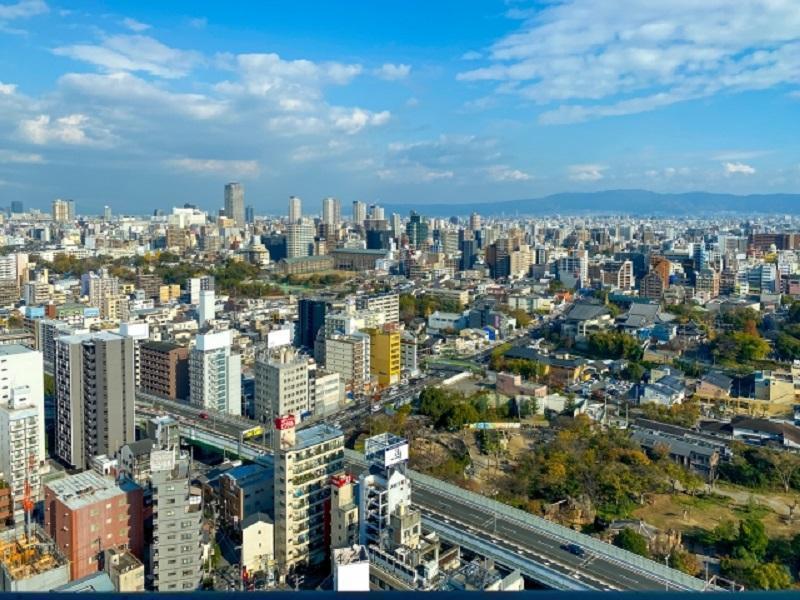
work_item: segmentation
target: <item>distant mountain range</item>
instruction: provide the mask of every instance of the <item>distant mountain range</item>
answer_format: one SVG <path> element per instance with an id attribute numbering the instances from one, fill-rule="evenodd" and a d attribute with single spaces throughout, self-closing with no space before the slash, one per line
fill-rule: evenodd
<path id="1" fill-rule="evenodd" d="M 413 209 L 424 215 L 437 217 L 464 216 L 474 211 L 482 215 L 516 215 L 520 216 L 594 214 L 652 216 L 705 216 L 723 213 L 760 214 L 800 214 L 800 194 L 764 194 L 742 195 L 701 192 L 675 193 L 659 193 L 646 190 L 627 189 L 592 192 L 558 193 L 540 198 L 465 204 L 386 205 L 387 212 L 397 212 L 406 216 Z"/>

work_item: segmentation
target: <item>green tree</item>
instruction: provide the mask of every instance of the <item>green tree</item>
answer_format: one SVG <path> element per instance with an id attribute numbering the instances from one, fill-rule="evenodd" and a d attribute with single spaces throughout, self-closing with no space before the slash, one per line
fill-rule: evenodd
<path id="1" fill-rule="evenodd" d="M 764 558 L 769 542 L 764 525 L 759 519 L 750 516 L 740 522 L 738 534 L 733 554 L 738 558 L 745 558 L 749 557 L 755 560 L 760 561 Z"/>
<path id="2" fill-rule="evenodd" d="M 616 534 L 613 541 L 614 545 L 639 555 L 649 558 L 650 554 L 646 538 L 638 532 L 630 528 L 624 528 Z"/>

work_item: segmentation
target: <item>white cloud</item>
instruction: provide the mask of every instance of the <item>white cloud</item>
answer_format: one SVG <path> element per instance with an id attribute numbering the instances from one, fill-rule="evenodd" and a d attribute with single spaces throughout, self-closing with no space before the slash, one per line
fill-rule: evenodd
<path id="1" fill-rule="evenodd" d="M 0 164 L 4 163 L 21 164 L 41 164 L 45 162 L 44 158 L 41 154 L 35 153 L 27 153 L 4 149 L 0 149 Z"/>
<path id="2" fill-rule="evenodd" d="M 205 159 L 182 157 L 184 158 L 176 158 L 165 161 L 166 165 L 177 170 L 193 173 L 235 176 L 257 176 L 260 171 L 259 163 L 255 160 L 233 160 Z"/>
<path id="3" fill-rule="evenodd" d="M 5 84 L 0 81 L 0 95 L 4 95 L 9 96 L 15 93 L 17 86 L 14 84 Z"/>
<path id="4" fill-rule="evenodd" d="M 41 14 L 47 13 L 49 9 L 48 5 L 42 0 L 22 0 L 18 2 L 10 4 L 0 4 L 0 21 L 10 21 L 16 19 L 20 19 L 27 18 Z"/>
<path id="5" fill-rule="evenodd" d="M 197 94 L 171 92 L 125 72 L 102 74 L 71 73 L 63 76 L 59 81 L 60 86 L 67 92 L 80 94 L 81 96 L 108 101 L 116 106 L 127 105 L 137 105 L 150 112 L 164 109 L 173 114 L 180 114 L 203 120 L 221 116 L 228 107 L 225 102 Z"/>
<path id="6" fill-rule="evenodd" d="M 726 162 L 722 164 L 726 175 L 734 175 L 738 174 L 745 175 L 752 175 L 756 173 L 756 169 L 750 165 L 740 162 Z"/>
<path id="7" fill-rule="evenodd" d="M 151 25 L 144 23 L 132 18 L 126 18 L 122 20 L 122 25 L 128 29 L 137 33 L 140 33 L 149 29 L 151 29 Z"/>
<path id="8" fill-rule="evenodd" d="M 461 60 L 470 61 L 478 60 L 484 57 L 480 52 L 474 51 L 468 51 L 461 55 Z"/>
<path id="9" fill-rule="evenodd" d="M 187 75 L 201 60 L 201 55 L 195 52 L 176 49 L 167 46 L 152 37 L 140 35 L 117 35 L 106 38 L 100 45 L 81 44 L 58 47 L 53 50 L 55 54 L 90 63 L 112 72 L 122 71 L 145 72 L 155 76 L 166 78 L 178 78 Z"/>
<path id="10" fill-rule="evenodd" d="M 511 168 L 505 165 L 493 165 L 487 168 L 487 174 L 492 181 L 499 182 L 515 182 L 528 181 L 532 179 L 531 175 L 520 170 Z"/>
<path id="11" fill-rule="evenodd" d="M 459 80 L 497 82 L 497 93 L 511 93 L 548 107 L 539 117 L 546 124 L 569 123 L 652 110 L 678 102 L 710 96 L 718 93 L 765 89 L 798 81 L 800 70 L 800 2 L 773 0 L 737 0 L 734 9 L 728 0 L 676 0 L 666 3 L 655 3 L 650 0 L 624 0 L 602 3 L 592 0 L 566 0 L 548 4 L 521 23 L 519 29 L 496 42 L 490 49 L 490 65 L 460 73 Z"/>
<path id="12" fill-rule="evenodd" d="M 399 80 L 407 78 L 411 71 L 411 66 L 406 64 L 396 64 L 386 63 L 379 68 L 374 70 L 374 74 L 380 78 L 389 81 Z"/>
<path id="13" fill-rule="evenodd" d="M 337 108 L 332 110 L 332 124 L 335 129 L 350 135 L 357 133 L 368 126 L 380 126 L 386 124 L 390 119 L 391 115 L 389 111 L 373 112 L 359 108 L 345 109 L 341 108 Z"/>
<path id="14" fill-rule="evenodd" d="M 772 153 L 768 150 L 727 150 L 725 151 L 721 151 L 713 155 L 713 160 L 726 162 L 731 161 L 740 161 L 761 157 Z"/>
<path id="15" fill-rule="evenodd" d="M 398 182 L 406 184 L 413 184 L 428 183 L 443 180 L 450 180 L 454 178 L 455 174 L 452 170 L 442 170 L 430 169 L 420 166 L 414 166 L 400 169 L 394 168 L 387 168 L 381 169 L 376 172 L 378 178 L 384 181 Z"/>
<path id="16" fill-rule="evenodd" d="M 572 165 L 568 167 L 568 175 L 571 180 L 576 181 L 598 181 L 604 178 L 604 172 L 607 168 L 606 166 L 595 164 L 581 164 L 577 165 Z"/>
<path id="17" fill-rule="evenodd" d="M 42 114 L 30 119 L 21 120 L 18 130 L 23 139 L 33 144 L 40 145 L 61 144 L 83 146 L 109 145 L 112 137 L 109 131 L 95 124 L 91 118 L 83 114 L 76 113 L 53 119 L 50 115 Z"/>

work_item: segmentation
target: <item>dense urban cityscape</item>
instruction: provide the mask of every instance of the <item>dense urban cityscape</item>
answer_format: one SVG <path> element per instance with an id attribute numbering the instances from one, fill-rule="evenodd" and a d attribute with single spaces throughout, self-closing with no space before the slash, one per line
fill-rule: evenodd
<path id="1" fill-rule="evenodd" d="M 796 217 L 731 217 L 713 221 L 594 216 L 507 219 L 473 214 L 445 219 L 385 212 L 379 205 L 325 198 L 315 207 L 291 196 L 285 216 L 258 216 L 240 183 L 228 183 L 217 215 L 186 205 L 146 217 L 82 214 L 75 201 L 56 199 L 49 214 L 12 202 L 3 220 L 0 445 L 3 590 L 152 591 L 278 589 L 507 590 L 784 589 L 795 585 L 800 527 L 795 517 L 800 487 L 800 406 L 796 392 L 800 375 L 800 224 Z"/>
<path id="2" fill-rule="evenodd" d="M 682 594 L 800 591 L 800 0 L 545 0 L 292 2 L 75 0 L 0 0 L 0 592 L 163 593 L 468 593 L 515 592 L 557 597 L 601 593 Z"/>

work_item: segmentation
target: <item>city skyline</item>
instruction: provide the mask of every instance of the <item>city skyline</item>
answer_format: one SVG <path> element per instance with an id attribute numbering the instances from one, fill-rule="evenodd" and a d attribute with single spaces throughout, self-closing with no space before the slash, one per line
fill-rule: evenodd
<path id="1" fill-rule="evenodd" d="M 105 205 L 122 214 L 194 203 L 212 212 L 223 205 L 223 184 L 240 180 L 257 214 L 283 214 L 288 196 L 297 194 L 317 215 L 324 197 L 335 196 L 348 208 L 357 199 L 384 205 L 462 204 L 542 197 L 552 193 L 641 188 L 662 192 L 791 193 L 800 185 L 796 75 L 800 7 L 791 3 L 740 2 L 732 12 L 726 2 L 649 7 L 647 2 L 630 0 L 613 11 L 596 2 L 452 4 L 385 6 L 380 11 L 336 11 L 319 2 L 291 8 L 270 5 L 257 13 L 244 4 L 192 3 L 164 10 L 121 2 L 67 6 L 36 0 L 0 3 L 0 132 L 0 205 L 16 201 L 47 211 L 55 197 L 73 198 L 81 211 L 101 212 Z"/>

